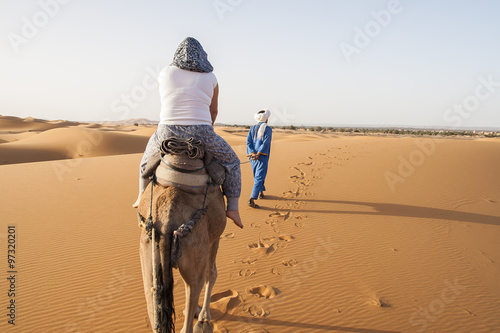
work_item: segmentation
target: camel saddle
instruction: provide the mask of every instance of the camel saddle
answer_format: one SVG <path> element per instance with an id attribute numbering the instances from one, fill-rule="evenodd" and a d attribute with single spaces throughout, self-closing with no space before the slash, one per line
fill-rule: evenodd
<path id="1" fill-rule="evenodd" d="M 149 158 L 147 162 L 146 168 L 142 175 L 143 178 L 149 178 L 154 173 L 158 184 L 165 187 L 172 186 L 176 187 L 186 192 L 196 194 L 204 193 L 207 185 L 213 183 L 220 185 L 224 182 L 225 176 L 225 168 L 212 158 L 210 153 L 204 149 L 202 141 L 191 138 L 179 138 L 171 137 L 162 142 L 160 151 Z"/>

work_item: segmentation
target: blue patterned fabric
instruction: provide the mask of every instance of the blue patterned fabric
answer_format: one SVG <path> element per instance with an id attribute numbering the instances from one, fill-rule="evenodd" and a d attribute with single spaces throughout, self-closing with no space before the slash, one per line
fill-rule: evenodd
<path id="1" fill-rule="evenodd" d="M 173 61 L 171 65 L 175 66 L 181 69 L 191 71 L 208 73 L 213 71 L 213 68 L 211 64 L 208 60 L 207 55 L 200 43 L 194 38 L 188 37 L 182 41 L 175 52 Z"/>

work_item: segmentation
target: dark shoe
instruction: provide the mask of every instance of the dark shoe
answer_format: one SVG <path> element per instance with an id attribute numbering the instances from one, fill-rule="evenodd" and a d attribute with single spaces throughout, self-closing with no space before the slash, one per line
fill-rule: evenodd
<path id="1" fill-rule="evenodd" d="M 262 192 L 260 192 L 259 197 L 259 199 L 264 199 L 264 193 Z"/>
<path id="2" fill-rule="evenodd" d="M 255 203 L 253 198 L 252 198 L 248 201 L 248 205 L 253 208 L 260 208 L 258 207 L 260 206 Z"/>

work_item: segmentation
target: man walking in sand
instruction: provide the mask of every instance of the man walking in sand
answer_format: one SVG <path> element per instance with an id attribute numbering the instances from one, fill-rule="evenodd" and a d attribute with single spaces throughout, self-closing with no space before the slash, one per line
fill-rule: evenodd
<path id="1" fill-rule="evenodd" d="M 254 117 L 258 124 L 251 127 L 247 137 L 247 153 L 250 159 L 254 178 L 254 185 L 248 205 L 254 208 L 260 208 L 255 202 L 255 200 L 264 198 L 264 194 L 265 188 L 264 184 L 267 173 L 272 136 L 272 128 L 266 125 L 270 116 L 270 111 L 265 109 L 257 112 Z"/>

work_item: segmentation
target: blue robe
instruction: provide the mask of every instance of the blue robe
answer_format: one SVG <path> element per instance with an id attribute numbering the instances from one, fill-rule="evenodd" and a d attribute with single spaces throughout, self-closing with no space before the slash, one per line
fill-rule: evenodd
<path id="1" fill-rule="evenodd" d="M 254 178 L 254 184 L 251 196 L 251 198 L 256 199 L 258 198 L 260 192 L 266 191 L 264 184 L 267 173 L 272 137 L 272 131 L 271 127 L 267 126 L 262 139 L 257 138 L 257 134 L 260 126 L 263 123 L 259 123 L 251 127 L 247 137 L 247 154 L 249 155 L 253 153 L 260 155 L 258 160 L 251 160 L 250 159 Z"/>

